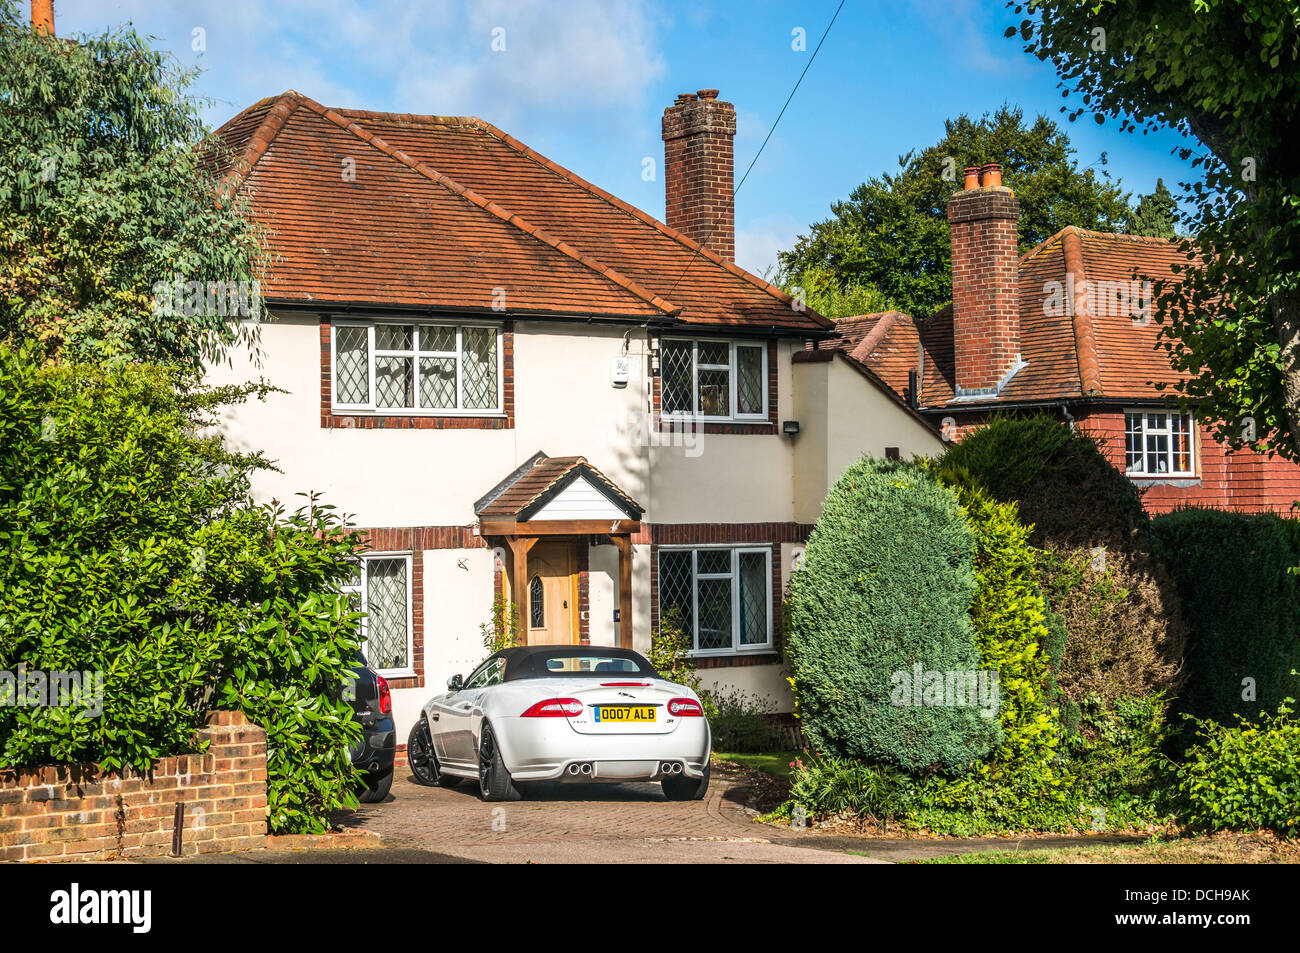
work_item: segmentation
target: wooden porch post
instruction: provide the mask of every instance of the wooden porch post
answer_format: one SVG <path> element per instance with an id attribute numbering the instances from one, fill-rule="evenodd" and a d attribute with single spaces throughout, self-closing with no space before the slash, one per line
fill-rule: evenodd
<path id="1" fill-rule="evenodd" d="M 632 544 L 630 536 L 621 535 L 613 537 L 619 553 L 619 647 L 626 649 L 633 649 L 633 611 L 632 588 Z"/>
<path id="2" fill-rule="evenodd" d="M 538 540 L 536 537 L 521 537 L 507 536 L 506 540 L 512 552 L 511 569 L 509 576 L 509 588 L 508 601 L 522 617 L 526 610 L 524 601 L 526 597 L 527 583 L 527 556 L 529 551 Z"/>

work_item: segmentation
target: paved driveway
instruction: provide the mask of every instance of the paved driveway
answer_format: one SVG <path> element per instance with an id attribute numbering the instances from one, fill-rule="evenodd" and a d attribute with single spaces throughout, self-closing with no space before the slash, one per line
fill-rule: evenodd
<path id="1" fill-rule="evenodd" d="M 744 811 L 744 790 L 731 775 L 716 768 L 707 800 L 688 802 L 667 802 L 658 784 L 552 785 L 522 801 L 497 804 L 481 802 L 471 781 L 452 789 L 418 786 L 403 767 L 398 769 L 389 800 L 377 805 L 365 805 L 344 823 L 380 833 L 386 846 L 433 851 L 465 859 L 494 862 L 620 862 L 871 863 L 866 857 L 844 853 L 843 848 L 813 849 L 815 839 L 754 823 Z"/>

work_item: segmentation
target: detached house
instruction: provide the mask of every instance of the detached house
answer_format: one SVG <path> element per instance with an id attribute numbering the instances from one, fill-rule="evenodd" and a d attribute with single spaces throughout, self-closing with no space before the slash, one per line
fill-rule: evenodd
<path id="1" fill-rule="evenodd" d="M 216 382 L 266 377 L 286 392 L 231 412 L 223 423 L 233 444 L 265 450 L 282 472 L 262 475 L 254 489 L 264 499 L 315 489 L 367 533 L 370 544 L 354 586 L 365 608 L 368 657 L 393 685 L 398 730 L 403 739 L 424 699 L 484 656 L 482 632 L 498 599 L 519 606 L 527 641 L 617 644 L 644 651 L 668 609 L 679 612 L 706 680 L 765 696 L 789 710 L 780 651 L 782 589 L 832 482 L 859 455 L 933 455 L 943 448 L 937 432 L 865 363 L 843 353 L 808 362 L 805 349 L 836 334 L 831 324 L 733 263 L 732 105 L 703 90 L 679 98 L 663 115 L 668 222 L 656 221 L 480 119 L 332 110 L 292 91 L 251 106 L 218 130 L 234 157 L 228 170 L 268 231 L 273 260 L 264 287 L 271 319 L 261 325 L 259 353 L 210 370 Z"/>
<path id="2" fill-rule="evenodd" d="M 1175 389 L 1185 376 L 1171 369 L 1166 352 L 1156 348 L 1159 329 L 1152 309 L 1151 282 L 1176 277 L 1170 266 L 1185 262 L 1174 241 L 1065 228 L 1022 256 L 1017 254 L 1018 199 L 1002 183 L 999 166 L 966 169 L 964 186 L 949 200 L 954 303 L 924 322 L 897 311 L 846 319 L 836 324 L 843 337 L 831 345 L 870 369 L 953 440 L 997 412 L 1044 412 L 1102 438 L 1108 458 L 1144 490 L 1147 509 L 1160 513 L 1182 505 L 1199 505 L 1247 511 L 1287 511 L 1300 496 L 1300 466 L 1249 451 L 1229 452 L 1194 414 L 1170 409 L 1158 382 Z"/>

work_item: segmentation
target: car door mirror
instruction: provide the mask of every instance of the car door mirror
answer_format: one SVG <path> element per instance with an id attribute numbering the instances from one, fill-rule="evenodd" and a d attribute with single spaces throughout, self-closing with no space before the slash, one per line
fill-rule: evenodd
<path id="1" fill-rule="evenodd" d="M 447 686 L 450 691 L 458 691 L 462 688 L 463 682 L 462 676 L 459 673 L 449 678 L 447 682 Z"/>

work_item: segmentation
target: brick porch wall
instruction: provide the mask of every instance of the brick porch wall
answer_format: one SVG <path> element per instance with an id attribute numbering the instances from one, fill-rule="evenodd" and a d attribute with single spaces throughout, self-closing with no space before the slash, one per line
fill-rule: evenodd
<path id="1" fill-rule="evenodd" d="M 266 761 L 265 731 L 247 720 L 242 712 L 213 712 L 195 738 L 211 742 L 206 753 L 163 758 L 147 776 L 133 770 L 105 773 L 95 764 L 0 769 L 0 861 L 63 860 L 90 861 L 172 854 L 177 804 L 184 804 L 181 850 L 185 855 L 234 851 L 265 847 L 267 834 Z"/>

